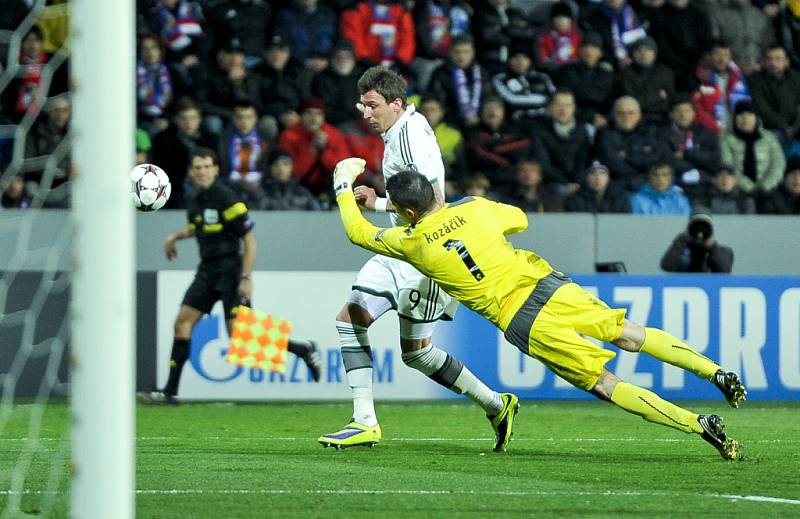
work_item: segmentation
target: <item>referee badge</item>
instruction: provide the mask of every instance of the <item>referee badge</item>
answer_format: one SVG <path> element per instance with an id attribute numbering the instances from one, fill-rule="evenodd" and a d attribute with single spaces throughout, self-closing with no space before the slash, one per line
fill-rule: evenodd
<path id="1" fill-rule="evenodd" d="M 219 223 L 219 212 L 215 209 L 208 208 L 204 210 L 203 219 L 206 224 L 214 224 Z"/>

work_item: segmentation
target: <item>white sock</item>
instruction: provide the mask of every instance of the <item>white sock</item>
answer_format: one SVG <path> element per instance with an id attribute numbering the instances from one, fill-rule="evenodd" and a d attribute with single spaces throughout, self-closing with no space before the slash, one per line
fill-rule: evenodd
<path id="1" fill-rule="evenodd" d="M 372 355 L 367 333 L 367 328 L 338 320 L 336 326 L 339 336 L 343 362 L 346 372 L 347 381 L 352 391 L 353 401 L 353 419 L 357 422 L 367 426 L 374 426 L 378 423 L 373 401 L 372 384 L 373 373 L 372 362 Z"/>
<path id="2" fill-rule="evenodd" d="M 431 344 L 417 351 L 402 353 L 402 359 L 407 365 L 421 372 L 441 385 L 455 392 L 466 395 L 485 410 L 488 415 L 493 416 L 502 410 L 503 404 L 500 394 L 490 389 L 482 382 L 466 367 L 457 359 Z"/>

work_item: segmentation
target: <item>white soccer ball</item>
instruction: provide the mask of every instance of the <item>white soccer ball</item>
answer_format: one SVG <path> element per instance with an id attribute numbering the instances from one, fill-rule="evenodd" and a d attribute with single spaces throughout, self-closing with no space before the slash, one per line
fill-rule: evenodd
<path id="1" fill-rule="evenodd" d="M 171 193 L 171 186 L 168 175 L 158 166 L 151 164 L 141 164 L 134 167 L 130 173 L 131 189 L 131 193 L 134 205 L 138 210 L 146 212 L 158 210 L 165 205 Z"/>

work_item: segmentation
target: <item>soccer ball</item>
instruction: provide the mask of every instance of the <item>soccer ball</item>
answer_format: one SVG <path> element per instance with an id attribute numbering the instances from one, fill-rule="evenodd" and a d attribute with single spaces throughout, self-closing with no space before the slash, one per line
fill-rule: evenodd
<path id="1" fill-rule="evenodd" d="M 151 164 L 141 164 L 134 167 L 130 172 L 131 190 L 131 195 L 135 206 L 138 210 L 146 212 L 158 210 L 165 205 L 171 193 L 171 185 L 168 177 L 164 171 L 158 166 Z"/>

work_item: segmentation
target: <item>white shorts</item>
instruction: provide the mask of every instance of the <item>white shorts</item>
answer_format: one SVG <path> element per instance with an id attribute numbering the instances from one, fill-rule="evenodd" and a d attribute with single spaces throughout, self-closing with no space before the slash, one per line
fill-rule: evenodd
<path id="1" fill-rule="evenodd" d="M 441 319 L 451 321 L 457 310 L 458 302 L 442 290 L 432 281 L 406 262 L 383 256 L 375 255 L 360 270 L 352 287 L 351 301 L 367 309 L 375 320 L 390 309 L 395 309 L 401 319 L 416 323 L 431 323 Z M 357 292 L 362 292 L 379 298 L 369 298 L 369 303 Z"/>

